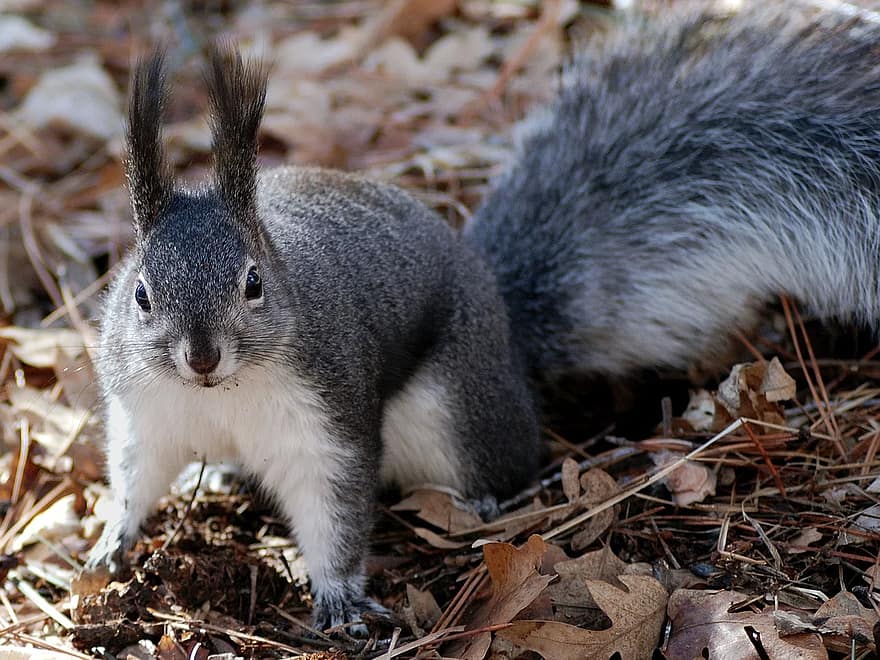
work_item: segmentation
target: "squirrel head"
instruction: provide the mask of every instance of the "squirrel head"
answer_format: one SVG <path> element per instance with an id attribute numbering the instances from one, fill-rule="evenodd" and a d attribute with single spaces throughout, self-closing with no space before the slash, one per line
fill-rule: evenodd
<path id="1" fill-rule="evenodd" d="M 128 296 L 126 324 L 138 326 L 131 330 L 163 358 L 161 366 L 194 386 L 214 386 L 236 373 L 246 358 L 247 346 L 256 347 L 271 325 L 273 306 L 269 293 L 283 285 L 271 281 L 272 256 L 257 210 L 257 137 L 266 94 L 266 72 L 258 62 L 245 62 L 233 48 L 223 47 L 211 50 L 205 75 L 208 91 L 213 146 L 213 175 L 210 181 L 194 189 L 176 185 L 162 148 L 161 123 L 167 95 L 164 55 L 160 51 L 138 62 L 132 78 L 127 139 L 126 175 L 132 203 L 136 241 L 133 254 L 136 276 L 123 296 Z"/>

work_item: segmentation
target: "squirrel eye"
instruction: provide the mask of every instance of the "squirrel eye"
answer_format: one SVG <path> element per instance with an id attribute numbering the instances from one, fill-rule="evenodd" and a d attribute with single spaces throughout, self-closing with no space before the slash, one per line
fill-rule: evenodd
<path id="1" fill-rule="evenodd" d="M 248 272 L 245 285 L 245 295 L 248 300 L 252 300 L 259 299 L 263 294 L 262 281 L 258 272 L 255 266 L 252 266 Z"/>
<path id="2" fill-rule="evenodd" d="M 143 311 L 148 313 L 151 312 L 151 304 L 144 284 L 140 279 L 137 283 L 134 296 L 137 303 Z"/>

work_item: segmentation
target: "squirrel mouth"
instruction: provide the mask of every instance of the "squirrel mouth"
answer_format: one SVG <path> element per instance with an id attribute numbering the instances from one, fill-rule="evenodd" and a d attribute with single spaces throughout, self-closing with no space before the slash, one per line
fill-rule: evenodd
<path id="1" fill-rule="evenodd" d="M 188 379 L 189 383 L 199 388 L 213 388 L 219 385 L 223 382 L 224 378 L 214 375 L 204 375 L 193 379 Z"/>

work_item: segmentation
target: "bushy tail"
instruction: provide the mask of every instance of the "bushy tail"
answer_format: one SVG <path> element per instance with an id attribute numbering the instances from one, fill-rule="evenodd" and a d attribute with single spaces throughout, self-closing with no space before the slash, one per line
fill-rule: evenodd
<path id="1" fill-rule="evenodd" d="M 465 232 L 494 270 L 509 309 L 512 331 L 533 373 L 544 375 L 570 370 L 619 375 L 640 367 L 661 366 L 679 368 L 713 359 L 732 329 L 749 326 L 761 306 L 782 292 L 792 295 L 820 314 L 874 322 L 880 310 L 880 45 L 880 24 L 780 2 L 778 10 L 747 7 L 731 18 L 691 14 L 628 20 L 605 43 L 582 54 L 564 76 L 563 87 L 554 105 L 529 121 L 513 167 L 499 180 Z"/>

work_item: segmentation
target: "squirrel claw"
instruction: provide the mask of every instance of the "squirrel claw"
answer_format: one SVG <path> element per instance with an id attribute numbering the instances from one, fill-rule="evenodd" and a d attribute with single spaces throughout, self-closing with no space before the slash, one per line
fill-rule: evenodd
<path id="1" fill-rule="evenodd" d="M 466 508 L 470 511 L 477 514 L 483 521 L 490 522 L 498 518 L 501 514 L 501 510 L 497 498 L 490 494 L 488 494 L 478 499 L 472 499 L 465 502 Z"/>
<path id="2" fill-rule="evenodd" d="M 121 559 L 122 553 L 121 547 L 118 543 L 114 548 L 102 537 L 90 552 L 89 556 L 82 569 L 74 575 L 71 585 L 71 592 L 80 595 L 89 595 L 99 592 L 121 573 L 122 567 Z"/>
<path id="3" fill-rule="evenodd" d="M 370 615 L 386 618 L 392 617 L 390 611 L 373 600 L 365 597 L 361 597 L 346 601 L 340 599 L 326 598 L 317 603 L 313 611 L 313 625 L 317 630 L 334 632 L 338 629 L 344 629 L 351 635 L 357 637 L 366 637 L 369 633 L 368 626 L 364 619 L 372 618 Z"/>
<path id="4" fill-rule="evenodd" d="M 114 576 L 121 574 L 123 566 L 122 560 L 126 544 L 120 531 L 119 526 L 108 523 L 97 542 L 90 551 L 84 567 L 84 572 L 93 574 L 104 573 Z"/>

